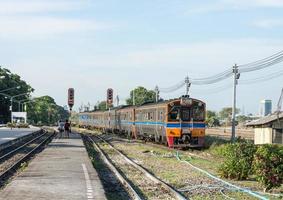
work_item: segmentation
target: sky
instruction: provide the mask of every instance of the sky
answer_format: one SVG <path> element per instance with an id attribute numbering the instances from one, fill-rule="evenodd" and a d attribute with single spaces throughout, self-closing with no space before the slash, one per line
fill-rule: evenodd
<path id="1" fill-rule="evenodd" d="M 67 105 L 67 89 L 71 87 L 75 89 L 75 109 L 86 103 L 92 105 L 105 99 L 107 88 L 113 88 L 114 96 L 119 95 L 121 103 L 129 96 L 130 90 L 138 86 L 143 86 L 149 89 L 154 89 L 156 85 L 162 88 L 170 87 L 183 80 L 187 76 L 193 79 L 207 77 L 232 68 L 234 64 L 244 64 L 264 58 L 283 50 L 283 0 L 204 0 L 200 1 L 186 0 L 80 0 L 0 0 L 0 65 L 18 74 L 35 89 L 33 96 L 51 95 L 59 105 Z M 261 99 L 269 99 L 273 100 L 273 110 L 275 109 L 283 83 L 283 76 L 264 81 L 251 84 L 241 84 L 241 81 L 252 80 L 269 74 L 282 72 L 283 63 L 259 71 L 241 74 L 237 91 L 237 105 L 243 114 L 258 113 Z M 232 77 L 215 84 L 198 86 L 192 84 L 190 90 L 190 96 L 206 101 L 208 109 L 218 111 L 222 108 L 232 106 Z M 184 87 L 174 92 L 159 94 L 165 99 L 178 97 L 186 92 Z"/>

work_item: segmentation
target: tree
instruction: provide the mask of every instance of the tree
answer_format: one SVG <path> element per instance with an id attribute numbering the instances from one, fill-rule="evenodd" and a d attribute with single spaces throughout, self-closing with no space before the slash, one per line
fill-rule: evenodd
<path id="1" fill-rule="evenodd" d="M 232 116 L 232 107 L 225 107 L 219 112 L 220 118 L 220 119 L 225 120 L 227 126 L 228 122 L 231 122 Z M 235 112 L 236 114 L 240 112 L 240 111 L 241 110 L 236 108 Z"/>
<path id="2" fill-rule="evenodd" d="M 98 104 L 98 109 L 104 111 L 106 110 L 106 101 L 103 101 Z"/>
<path id="3" fill-rule="evenodd" d="M 152 90 L 148 90 L 145 88 L 141 86 L 139 86 L 130 92 L 130 98 L 127 99 L 126 102 L 129 105 L 133 105 L 133 96 L 134 94 L 135 101 L 135 105 L 141 105 L 146 102 L 151 102 L 149 101 L 155 102 L 156 100 L 156 95 L 154 91 Z"/>
<path id="4" fill-rule="evenodd" d="M 236 120 L 240 123 L 244 123 L 249 120 L 252 120 L 252 118 L 248 116 L 242 115 L 240 115 L 236 117 Z"/>
<path id="5" fill-rule="evenodd" d="M 21 78 L 19 75 L 11 73 L 12 72 L 7 69 L 3 68 L 0 65 L 0 76 L 3 77 L 0 81 L 0 91 L 5 90 L 10 88 L 14 88 L 15 89 L 4 92 L 6 94 L 4 95 L 0 95 L 0 120 L 4 123 L 10 121 L 11 112 L 9 108 L 10 108 L 10 98 L 7 98 L 7 95 L 11 96 L 15 96 L 15 95 L 27 93 L 28 94 L 19 97 L 15 97 L 13 100 L 13 110 L 19 110 L 18 103 L 15 101 L 19 100 L 28 99 L 30 96 L 30 92 L 31 94 L 34 90 L 32 87 L 23 80 Z M 18 88 L 14 87 L 21 86 Z"/>
<path id="6" fill-rule="evenodd" d="M 68 119 L 69 115 L 67 110 L 66 110 L 61 106 L 57 105 L 52 97 L 48 96 L 41 96 L 43 97 L 36 98 L 31 102 L 28 104 L 27 109 L 27 117 L 29 122 L 35 124 L 43 124 L 48 125 L 53 124 L 60 120 L 63 120 Z"/>
<path id="7" fill-rule="evenodd" d="M 206 116 L 206 122 L 209 127 L 217 126 L 221 126 L 220 125 L 219 117 L 218 117 L 216 112 L 208 110 L 207 109 Z"/>

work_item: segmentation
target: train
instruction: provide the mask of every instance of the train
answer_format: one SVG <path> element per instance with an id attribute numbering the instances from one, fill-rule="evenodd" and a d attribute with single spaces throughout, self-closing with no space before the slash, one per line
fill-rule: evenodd
<path id="1" fill-rule="evenodd" d="M 205 131 L 205 121 L 206 105 L 203 101 L 185 96 L 182 97 L 174 99 L 155 102 L 148 102 L 138 106 L 120 106 L 112 108 L 106 111 L 97 110 L 89 112 L 82 112 L 78 113 L 77 122 L 74 123 L 85 128 L 95 128 L 116 133 L 123 133 L 135 139 L 144 139 L 149 140 L 166 145 L 171 148 L 180 147 L 204 147 Z"/>

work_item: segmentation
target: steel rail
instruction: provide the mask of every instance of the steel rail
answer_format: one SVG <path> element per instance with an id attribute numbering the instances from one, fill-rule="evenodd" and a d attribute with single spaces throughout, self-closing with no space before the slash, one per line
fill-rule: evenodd
<path id="1" fill-rule="evenodd" d="M 138 194 L 133 188 L 130 184 L 119 172 L 116 168 L 110 161 L 106 156 L 99 146 L 96 143 L 91 137 L 87 136 L 88 138 L 92 143 L 96 149 L 100 154 L 102 158 L 105 163 L 109 168 L 115 175 L 122 184 L 129 190 L 130 194 L 131 195 L 133 199 L 138 200 L 142 200 L 142 199 Z"/>
<path id="2" fill-rule="evenodd" d="M 19 166 L 26 160 L 37 150 L 42 146 L 50 139 L 54 136 L 55 133 L 53 133 L 45 139 L 39 144 L 34 148 L 27 153 L 21 158 L 12 165 L 10 167 L 0 174 L 0 186 L 2 186 L 5 182 L 5 181 L 9 175 L 15 174 L 14 173 L 13 169 L 14 170 Z M 40 136 L 42 137 L 47 134 L 45 134 L 45 133 Z"/>
<path id="3" fill-rule="evenodd" d="M 37 131 L 36 131 L 20 137 L 14 139 L 3 143 L 1 144 L 0 145 L 0 152 L 3 151 L 5 151 L 13 146 L 18 144 L 22 142 L 22 141 L 26 141 L 35 136 L 41 133 L 42 129 Z"/>
<path id="4" fill-rule="evenodd" d="M 126 160 L 129 164 L 133 166 L 144 174 L 153 181 L 160 184 L 174 195 L 176 199 L 181 200 L 185 200 L 188 198 L 186 198 L 180 193 L 171 186 L 160 179 L 153 175 L 147 170 L 141 166 L 139 165 L 124 154 L 113 146 L 113 145 L 108 142 L 101 137 L 96 135 L 93 135 L 98 138 L 107 144 L 116 152 Z"/>
<path id="5" fill-rule="evenodd" d="M 45 133 L 42 133 L 42 134 L 31 140 L 22 145 L 15 149 L 11 151 L 0 157 L 0 163 L 2 163 L 6 157 L 7 158 L 9 156 L 10 156 L 14 153 L 20 150 L 33 142 L 39 138 L 45 135 Z M 9 149 L 11 147 L 10 145 Z"/>

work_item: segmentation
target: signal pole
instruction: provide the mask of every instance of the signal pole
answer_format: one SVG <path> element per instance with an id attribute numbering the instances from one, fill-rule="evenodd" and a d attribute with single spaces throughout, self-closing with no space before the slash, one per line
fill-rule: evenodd
<path id="1" fill-rule="evenodd" d="M 157 85 L 155 88 L 156 100 L 156 104 L 159 100 L 159 89 Z"/>
<path id="2" fill-rule="evenodd" d="M 238 83 L 238 79 L 240 78 L 240 74 L 238 68 L 239 67 L 235 64 L 233 67 L 234 80 L 233 87 L 233 98 L 232 115 L 232 134 L 231 139 L 233 143 L 235 140 L 236 133 L 235 124 L 236 126 L 235 122 L 236 108 L 236 87 Z"/>

